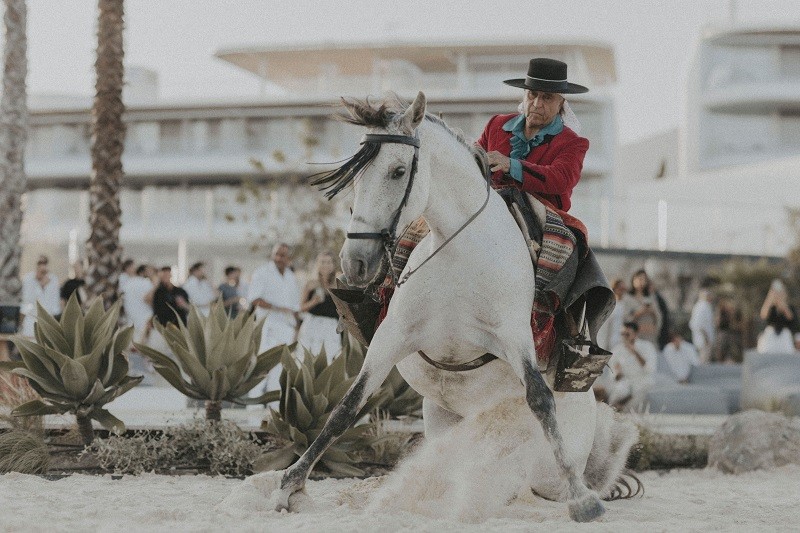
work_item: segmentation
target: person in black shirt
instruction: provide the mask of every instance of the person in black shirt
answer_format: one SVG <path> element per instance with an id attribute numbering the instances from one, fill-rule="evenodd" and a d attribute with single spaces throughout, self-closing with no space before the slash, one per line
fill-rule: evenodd
<path id="1" fill-rule="evenodd" d="M 79 260 L 72 265 L 73 269 L 73 277 L 65 281 L 60 290 L 60 298 L 62 302 L 62 309 L 73 293 L 76 293 L 78 302 L 81 306 L 86 302 L 84 271 L 83 263 Z"/>
<path id="2" fill-rule="evenodd" d="M 333 254 L 329 252 L 322 252 L 317 256 L 316 265 L 316 276 L 307 283 L 302 293 L 300 310 L 305 314 L 298 336 L 298 343 L 317 355 L 323 346 L 329 361 L 341 351 L 341 338 L 337 330 L 339 317 L 335 305 L 328 292 L 330 288 L 334 286 L 336 267 Z"/>
<path id="3" fill-rule="evenodd" d="M 153 296 L 153 306 L 154 318 L 163 325 L 167 325 L 169 323 L 178 324 L 178 316 L 185 325 L 189 309 L 189 296 L 183 289 L 173 284 L 171 280 L 171 267 L 165 266 L 159 270 L 159 278 L 160 282 Z"/>

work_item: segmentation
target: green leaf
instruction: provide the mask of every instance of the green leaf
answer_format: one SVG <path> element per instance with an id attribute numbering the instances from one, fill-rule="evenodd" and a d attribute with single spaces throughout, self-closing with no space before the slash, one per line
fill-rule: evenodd
<path id="1" fill-rule="evenodd" d="M 60 324 L 37 302 L 37 315 L 36 324 L 41 336 L 40 344 L 47 345 L 65 355 L 71 352 L 73 346 L 66 340 Z"/>
<path id="2" fill-rule="evenodd" d="M 335 461 L 327 461 L 323 458 L 321 461 L 322 466 L 328 469 L 333 475 L 344 477 L 356 477 L 364 475 L 364 471 L 351 464 Z"/>
<path id="3" fill-rule="evenodd" d="M 290 392 L 293 404 L 293 413 L 296 418 L 288 421 L 302 431 L 304 431 L 310 428 L 313 421 L 313 417 L 305 405 L 299 392 L 293 388 Z"/>
<path id="4" fill-rule="evenodd" d="M 0 361 L 0 370 L 5 371 L 12 371 L 18 368 L 26 368 L 25 362 L 19 361 Z"/>
<path id="5" fill-rule="evenodd" d="M 210 382 L 209 397 L 208 399 L 212 401 L 220 401 L 226 398 L 226 396 L 230 390 L 230 384 L 227 377 L 225 368 L 221 367 L 213 371 Z"/>
<path id="6" fill-rule="evenodd" d="M 134 332 L 134 326 L 129 326 L 118 331 L 115 336 L 113 344 L 112 354 L 117 355 L 125 351 L 130 347 Z"/>
<path id="7" fill-rule="evenodd" d="M 89 415 L 92 419 L 96 420 L 107 430 L 117 433 L 121 433 L 125 431 L 125 426 L 123 422 L 104 409 L 94 409 Z"/>
<path id="8" fill-rule="evenodd" d="M 62 381 L 52 381 L 45 376 L 37 375 L 23 367 L 19 367 L 13 370 L 13 373 L 28 378 L 30 384 L 38 393 L 44 397 L 52 396 L 63 400 L 71 401 L 75 399 L 70 396 L 65 389 Z"/>
<path id="9" fill-rule="evenodd" d="M 108 358 L 111 372 L 106 374 L 109 376 L 107 381 L 103 381 L 106 387 L 119 383 L 124 377 L 128 375 L 129 369 L 129 363 L 127 357 L 123 354 L 119 354 Z"/>
<path id="10" fill-rule="evenodd" d="M 67 411 L 53 405 L 46 404 L 40 400 L 32 400 L 18 406 L 12 410 L 12 416 L 41 416 L 55 414 L 62 414 Z"/>
<path id="11" fill-rule="evenodd" d="M 96 379 L 89 393 L 81 402 L 82 404 L 89 405 L 94 405 L 106 392 L 102 383 L 99 379 Z"/>
<path id="12" fill-rule="evenodd" d="M 112 401 L 126 392 L 137 386 L 144 378 L 144 376 L 127 376 L 116 386 L 114 386 L 107 390 L 104 395 L 94 402 L 95 405 L 100 406 L 104 405 Z"/>
<path id="13" fill-rule="evenodd" d="M 281 392 L 277 390 L 267 392 L 255 398 L 251 398 L 241 397 L 237 398 L 236 403 L 247 405 L 253 405 L 266 404 L 274 402 L 280 399 Z"/>
<path id="14" fill-rule="evenodd" d="M 92 339 L 94 332 L 102 321 L 104 314 L 104 309 L 102 299 L 95 297 L 90 303 L 84 318 L 84 346 L 93 346 Z"/>
<path id="15" fill-rule="evenodd" d="M 214 370 L 217 366 L 210 366 L 207 361 L 208 355 L 208 347 L 205 342 L 204 325 L 204 321 L 197 309 L 193 304 L 189 309 L 187 324 L 189 347 L 191 352 L 201 364 L 210 370 Z"/>
<path id="16" fill-rule="evenodd" d="M 226 369 L 229 381 L 231 384 L 232 389 L 236 389 L 249 378 L 257 363 L 257 359 L 255 355 L 251 355 L 248 357 L 243 357 L 237 361 L 230 365 Z"/>
<path id="17" fill-rule="evenodd" d="M 181 345 L 175 344 L 172 348 L 175 355 L 183 370 L 197 387 L 207 392 L 210 390 L 211 375 L 204 365 L 188 350 Z"/>
<path id="18" fill-rule="evenodd" d="M 168 368 L 174 373 L 179 376 L 181 375 L 181 371 L 178 365 L 168 356 L 144 344 L 134 343 L 134 345 L 139 352 L 141 354 L 149 359 L 155 365 Z"/>
<path id="19" fill-rule="evenodd" d="M 293 446 L 288 446 L 281 449 L 268 452 L 257 458 L 253 463 L 253 470 L 256 472 L 261 472 L 275 470 L 283 470 L 295 462 L 299 457 L 294 451 Z"/>
<path id="20" fill-rule="evenodd" d="M 82 326 L 80 332 L 80 340 L 76 339 L 76 331 L 78 322 L 83 318 L 81 309 L 77 299 L 77 290 L 70 297 L 61 315 L 60 323 L 65 339 L 69 346 L 70 350 L 64 352 L 66 356 L 75 357 L 83 355 L 82 350 L 78 353 L 76 349 L 79 345 L 82 347 L 83 340 L 82 336 L 83 332 Z"/>
<path id="21" fill-rule="evenodd" d="M 60 372 L 64 387 L 66 391 L 69 395 L 77 400 L 83 399 L 89 393 L 90 387 L 89 379 L 83 366 L 76 361 L 70 360 L 65 363 Z"/>

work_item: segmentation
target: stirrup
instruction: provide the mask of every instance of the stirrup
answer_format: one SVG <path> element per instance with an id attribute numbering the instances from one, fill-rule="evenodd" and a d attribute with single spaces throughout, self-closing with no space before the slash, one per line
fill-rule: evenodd
<path id="1" fill-rule="evenodd" d="M 589 390 L 596 379 L 603 373 L 604 369 L 612 355 L 610 351 L 601 348 L 589 339 L 587 334 L 586 311 L 585 301 L 581 308 L 580 317 L 577 322 L 570 312 L 566 311 L 563 314 L 570 336 L 561 341 L 561 352 L 558 358 L 554 382 L 554 390 L 560 392 L 584 392 Z"/>

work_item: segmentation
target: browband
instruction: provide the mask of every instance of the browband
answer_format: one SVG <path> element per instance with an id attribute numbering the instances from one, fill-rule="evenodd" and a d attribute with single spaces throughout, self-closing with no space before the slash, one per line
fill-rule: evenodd
<path id="1" fill-rule="evenodd" d="M 410 145 L 416 148 L 420 148 L 420 142 L 418 137 L 413 136 L 390 134 L 365 134 L 362 139 L 360 144 L 371 143 L 369 142 L 380 143 L 394 143 Z"/>

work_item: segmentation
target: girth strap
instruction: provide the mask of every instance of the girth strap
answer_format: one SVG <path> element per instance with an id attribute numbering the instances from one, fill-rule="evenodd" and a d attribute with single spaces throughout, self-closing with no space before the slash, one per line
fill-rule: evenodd
<path id="1" fill-rule="evenodd" d="M 466 363 L 458 364 L 449 364 L 436 361 L 433 360 L 420 350 L 418 352 L 424 361 L 440 370 L 451 371 L 456 372 L 472 370 L 480 367 L 498 358 L 494 354 L 487 353 L 480 357 Z"/>

